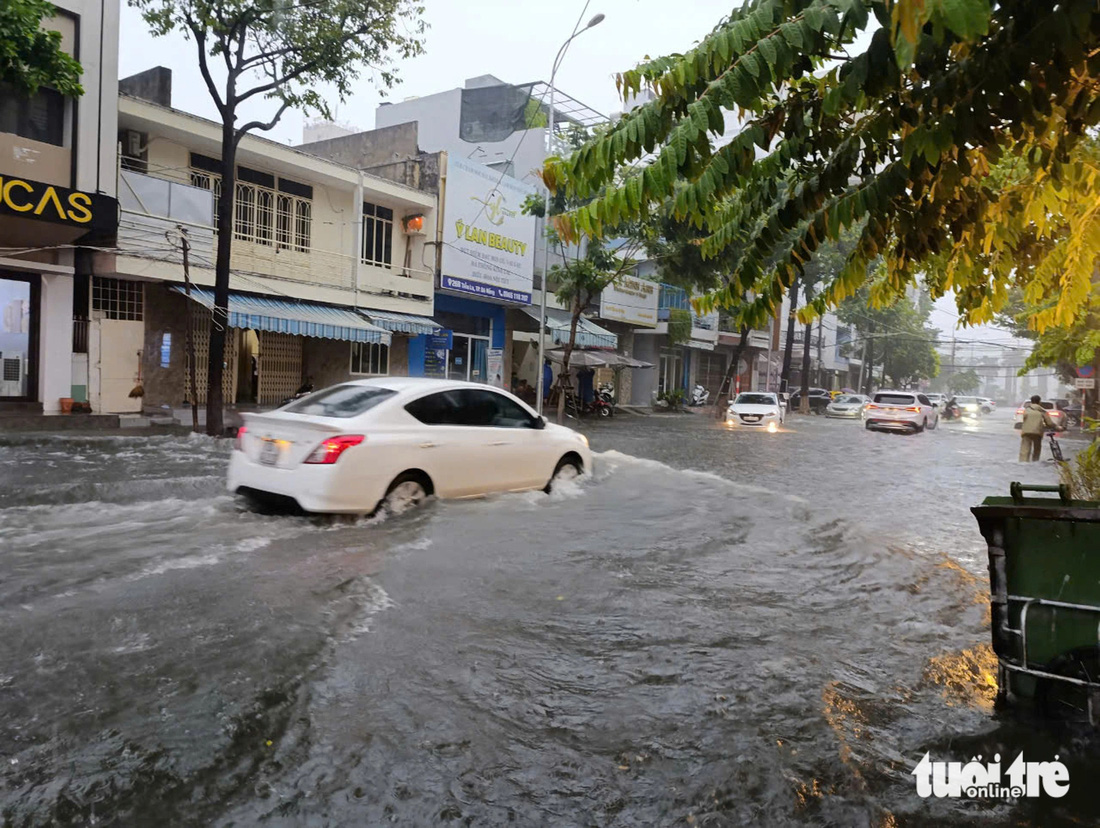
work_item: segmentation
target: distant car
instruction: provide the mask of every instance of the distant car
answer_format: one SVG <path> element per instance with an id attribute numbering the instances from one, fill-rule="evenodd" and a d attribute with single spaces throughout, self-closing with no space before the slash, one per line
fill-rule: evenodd
<path id="1" fill-rule="evenodd" d="M 935 429 L 938 424 L 939 414 L 926 395 L 915 392 L 893 391 L 880 391 L 874 395 L 872 401 L 864 405 L 862 416 L 867 430 L 903 430 L 915 433 L 930 429 Z"/>
<path id="2" fill-rule="evenodd" d="M 825 409 L 832 399 L 830 392 L 828 390 L 820 388 L 810 388 L 807 395 L 811 412 L 817 414 L 823 414 Z M 801 390 L 794 392 L 790 399 L 789 405 L 790 411 L 796 411 L 800 408 L 801 402 Z"/>
<path id="3" fill-rule="evenodd" d="M 944 406 L 948 400 L 947 395 L 940 393 L 927 393 L 926 396 L 937 410 L 938 411 L 942 411 Z"/>
<path id="4" fill-rule="evenodd" d="M 983 399 L 975 396 L 957 396 L 954 398 L 964 415 L 977 416 L 990 413 L 993 410 L 983 403 Z"/>
<path id="5" fill-rule="evenodd" d="M 982 405 L 982 412 L 988 414 L 996 410 L 997 405 L 995 401 L 989 398 L 982 397 L 978 397 L 978 399 Z"/>
<path id="6" fill-rule="evenodd" d="M 769 392 L 742 392 L 729 404 L 726 416 L 726 423 L 739 427 L 762 428 L 774 432 L 785 420 L 784 407 L 776 394 Z"/>
<path id="7" fill-rule="evenodd" d="M 825 413 L 826 417 L 856 419 L 861 417 L 863 408 L 870 399 L 865 396 L 856 394 L 840 395 L 826 406 Z"/>
<path id="8" fill-rule="evenodd" d="M 1040 404 L 1050 417 L 1058 429 L 1061 430 L 1066 429 L 1068 417 L 1066 412 L 1056 406 L 1053 401 L 1043 400 Z M 1014 418 L 1014 429 L 1021 429 L 1024 413 L 1024 406 L 1029 401 L 1024 401 L 1017 407 Z"/>
<path id="9" fill-rule="evenodd" d="M 347 382 L 315 392 L 273 412 L 245 413 L 229 465 L 227 488 L 254 501 L 294 502 L 306 512 L 370 513 L 384 505 L 389 512 L 400 513 L 433 495 L 443 498 L 471 497 L 496 492 L 549 488 L 562 479 L 576 476 L 592 468 L 587 438 L 568 428 L 550 424 L 518 399 L 504 391 L 481 384 L 421 378 L 385 377 Z"/>

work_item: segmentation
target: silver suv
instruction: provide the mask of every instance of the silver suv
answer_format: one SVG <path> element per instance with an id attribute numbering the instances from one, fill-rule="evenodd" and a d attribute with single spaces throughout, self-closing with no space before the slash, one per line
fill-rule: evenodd
<path id="1" fill-rule="evenodd" d="M 926 428 L 933 429 L 938 425 L 938 412 L 926 395 L 917 392 L 899 391 L 878 391 L 864 408 L 862 414 L 866 430 L 902 430 L 916 433 L 922 431 Z"/>

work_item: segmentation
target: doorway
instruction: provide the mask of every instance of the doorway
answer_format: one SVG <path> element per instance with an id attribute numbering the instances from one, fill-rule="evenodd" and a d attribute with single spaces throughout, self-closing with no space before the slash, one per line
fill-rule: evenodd
<path id="1" fill-rule="evenodd" d="M 662 349 L 659 357 L 658 394 L 664 394 L 682 388 L 682 357 L 679 352 L 668 349 Z"/>
<path id="2" fill-rule="evenodd" d="M 447 354 L 447 378 L 484 383 L 488 381 L 488 366 L 487 361 L 489 337 L 453 333 L 452 338 L 452 348 Z"/>
<path id="3" fill-rule="evenodd" d="M 35 400 L 37 394 L 37 374 L 38 290 L 37 277 L 19 277 L 4 275 L 0 277 L 0 400 L 23 401 Z"/>

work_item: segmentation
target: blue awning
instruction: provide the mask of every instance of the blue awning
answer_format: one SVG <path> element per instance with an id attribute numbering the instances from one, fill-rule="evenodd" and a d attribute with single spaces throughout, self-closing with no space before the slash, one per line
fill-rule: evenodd
<path id="1" fill-rule="evenodd" d="M 603 328 L 582 316 L 578 320 L 575 345 L 582 348 L 616 349 L 618 345 L 617 335 Z M 564 344 L 568 342 L 572 316 L 566 311 L 547 307 L 546 328 L 554 344 Z M 532 306 L 526 306 L 521 309 L 537 322 L 540 314 L 540 308 Z"/>
<path id="2" fill-rule="evenodd" d="M 432 319 L 420 316 L 395 312 L 361 308 L 357 311 L 378 327 L 394 332 L 414 334 L 433 334 L 443 328 Z"/>
<path id="3" fill-rule="evenodd" d="M 262 297 L 230 292 L 228 307 L 228 327 L 283 333 L 300 336 L 350 341 L 389 344 L 391 340 L 390 332 L 371 324 L 351 308 L 342 308 L 285 298 Z M 191 288 L 190 298 L 209 309 L 214 308 L 214 293 L 206 288 Z M 172 286 L 175 292 L 186 295 L 183 286 Z"/>

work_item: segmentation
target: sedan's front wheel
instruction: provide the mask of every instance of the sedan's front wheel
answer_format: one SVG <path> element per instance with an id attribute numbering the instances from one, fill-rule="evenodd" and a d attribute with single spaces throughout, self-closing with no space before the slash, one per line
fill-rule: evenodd
<path id="1" fill-rule="evenodd" d="M 550 480 L 544 488 L 545 493 L 550 493 L 557 484 L 577 479 L 582 473 L 581 463 L 575 456 L 566 456 L 559 461 Z"/>
<path id="2" fill-rule="evenodd" d="M 399 515 L 420 505 L 429 495 L 428 487 L 419 475 L 412 473 L 404 473 L 396 478 L 390 486 L 383 501 L 383 507 L 388 514 Z"/>

